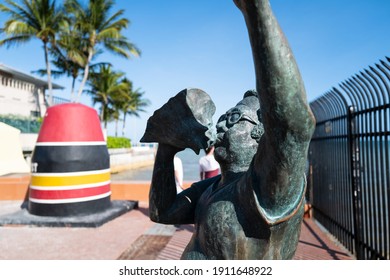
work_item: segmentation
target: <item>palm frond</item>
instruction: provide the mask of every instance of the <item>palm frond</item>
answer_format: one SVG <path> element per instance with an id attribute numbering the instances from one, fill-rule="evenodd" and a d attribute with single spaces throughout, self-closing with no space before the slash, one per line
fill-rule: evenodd
<path id="1" fill-rule="evenodd" d="M 29 35 L 17 35 L 19 36 L 15 36 L 4 39 L 0 41 L 0 46 L 4 45 L 8 48 L 14 46 L 21 45 L 19 44 L 25 43 L 31 40 L 33 38 Z"/>

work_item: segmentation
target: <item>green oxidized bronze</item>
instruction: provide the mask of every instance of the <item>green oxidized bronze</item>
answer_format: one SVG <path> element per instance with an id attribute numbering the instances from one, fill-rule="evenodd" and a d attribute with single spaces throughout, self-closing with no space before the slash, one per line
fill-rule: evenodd
<path id="1" fill-rule="evenodd" d="M 235 4 L 243 13 L 246 23 L 252 48 L 256 75 L 257 91 L 247 91 L 241 101 L 234 107 L 221 116 L 216 126 L 217 132 L 215 139 L 211 131 L 211 117 L 215 110 L 214 105 L 202 91 L 200 100 L 208 100 L 197 105 L 188 98 L 188 91 L 181 92 L 171 101 L 184 110 L 176 110 L 173 123 L 168 117 L 150 119 L 145 135 L 154 135 L 143 140 L 159 142 L 154 169 L 150 193 L 150 216 L 153 221 L 166 224 L 194 223 L 195 231 L 183 254 L 181 259 L 289 259 L 293 258 L 298 241 L 303 213 L 305 184 L 304 174 L 308 148 L 315 122 L 308 105 L 303 83 L 295 61 L 287 42 L 271 10 L 268 0 L 234 0 Z M 215 144 L 215 156 L 221 167 L 221 175 L 216 177 L 195 183 L 183 192 L 176 194 L 173 160 L 175 154 L 188 147 L 196 150 L 209 145 L 211 140 Z M 199 132 L 198 136 L 184 137 L 189 130 Z M 163 133 L 165 127 L 176 127 L 168 133 Z M 168 107 L 159 109 L 169 113 Z"/>

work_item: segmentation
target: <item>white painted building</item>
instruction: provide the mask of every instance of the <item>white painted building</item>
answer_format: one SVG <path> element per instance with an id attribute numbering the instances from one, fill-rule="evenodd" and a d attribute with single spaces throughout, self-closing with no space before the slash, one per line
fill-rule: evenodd
<path id="1" fill-rule="evenodd" d="M 0 115 L 6 115 L 10 114 L 14 115 L 18 115 L 26 117 L 43 117 L 46 111 L 48 99 L 45 95 L 45 91 L 48 87 L 47 81 L 42 80 L 16 70 L 2 64 L 0 64 Z M 63 87 L 53 83 L 53 89 L 63 89 Z M 60 100 L 60 102 L 53 102 L 53 104 L 66 102 L 66 100 Z M 54 101 L 59 100 L 57 97 Z"/>

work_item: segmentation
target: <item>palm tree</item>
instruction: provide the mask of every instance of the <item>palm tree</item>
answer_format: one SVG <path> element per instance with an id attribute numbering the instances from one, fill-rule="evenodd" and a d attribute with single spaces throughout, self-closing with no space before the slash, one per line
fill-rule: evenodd
<path id="1" fill-rule="evenodd" d="M 10 0 L 4 0 L 9 5 L 0 4 L 0 11 L 1 11 L 9 15 L 9 19 L 5 22 L 4 27 L 0 29 L 0 33 L 4 33 L 7 37 L 0 41 L 0 46 L 5 45 L 8 47 L 27 42 L 34 38 L 37 38 L 43 42 L 46 68 L 47 72 L 48 86 L 50 105 L 52 104 L 52 93 L 51 70 L 48 57 L 49 55 L 49 43 L 53 44 L 55 41 L 55 36 L 59 29 L 59 27 L 63 21 L 63 14 L 57 6 L 55 0 L 22 0 L 20 4 Z"/>
<path id="2" fill-rule="evenodd" d="M 124 104 L 129 101 L 129 96 L 125 93 L 127 92 L 120 92 L 120 93 L 113 95 L 111 101 L 110 108 L 112 109 L 111 113 L 111 117 L 115 122 L 115 137 L 117 137 L 118 133 L 118 125 L 122 111 L 121 110 Z"/>
<path id="3" fill-rule="evenodd" d="M 134 91 L 132 82 L 126 78 L 125 78 L 121 81 L 126 84 L 128 92 L 127 95 L 128 96 L 127 101 L 122 103 L 121 106 L 120 110 L 122 111 L 123 115 L 123 119 L 122 136 L 126 135 L 125 134 L 126 122 L 126 115 L 139 117 L 139 112 L 145 112 L 144 108 L 150 105 L 150 101 L 147 99 L 143 98 L 144 92 L 141 92 L 139 88 L 135 90 Z"/>
<path id="4" fill-rule="evenodd" d="M 65 48 L 59 47 L 60 43 L 57 43 L 55 48 L 51 48 L 50 51 L 51 56 L 54 58 L 51 62 L 56 68 L 51 71 L 52 77 L 60 77 L 65 75 L 72 78 L 70 98 L 74 102 L 74 97 L 75 83 L 80 74 L 84 68 L 79 64 L 81 63 L 76 61 L 72 56 L 72 50 L 67 51 L 66 49 L 71 45 L 69 45 Z M 89 68 L 93 71 L 98 67 L 105 65 L 112 65 L 107 62 L 101 62 L 99 63 L 91 64 Z M 46 69 L 39 69 L 32 72 L 41 76 L 47 75 Z"/>
<path id="5" fill-rule="evenodd" d="M 83 68 L 77 63 L 68 57 L 67 53 L 60 49 L 57 44 L 56 48 L 51 48 L 50 53 L 53 58 L 50 62 L 57 68 L 51 70 L 52 77 L 59 77 L 65 75 L 72 78 L 71 89 L 71 102 L 74 98 L 74 94 L 75 82 L 80 73 Z M 47 69 L 40 69 L 31 72 L 39 75 L 43 76 L 47 75 Z"/>
<path id="6" fill-rule="evenodd" d="M 78 0 L 65 0 L 65 8 L 74 16 L 70 19 L 74 21 L 75 30 L 81 34 L 81 38 L 85 40 L 83 44 L 87 59 L 84 68 L 84 73 L 77 96 L 77 101 L 80 97 L 88 77 L 90 64 L 99 46 L 101 46 L 114 53 L 126 58 L 130 58 L 131 54 L 136 56 L 140 54 L 139 50 L 120 33 L 128 27 L 129 21 L 128 19 L 122 17 L 124 11 L 120 10 L 111 15 L 110 12 L 114 4 L 114 0 L 89 0 L 87 7 L 83 7 Z"/>
<path id="7" fill-rule="evenodd" d="M 103 124 L 104 122 L 104 128 L 107 128 L 107 124 L 112 116 L 113 112 L 112 104 L 114 99 L 118 99 L 126 96 L 127 90 L 126 85 L 120 81 L 124 75 L 123 73 L 113 71 L 110 66 L 103 65 L 99 67 L 99 72 L 92 72 L 90 76 L 89 82 L 90 89 L 84 91 L 92 96 L 93 102 L 94 104 L 99 103 L 101 104 L 100 113 L 100 119 Z"/>
<path id="8" fill-rule="evenodd" d="M 71 93 L 70 95 L 73 102 L 74 96 L 75 82 L 81 71 L 84 67 L 87 61 L 87 56 L 83 49 L 82 45 L 83 41 L 80 37 L 78 32 L 76 32 L 73 28 L 70 18 L 68 16 L 66 24 L 62 25 L 61 27 L 56 45 L 51 49 L 51 53 L 54 58 L 53 64 L 57 67 L 62 74 L 72 78 Z"/>
<path id="9" fill-rule="evenodd" d="M 66 19 L 60 30 L 56 45 L 51 50 L 51 55 L 55 58 L 52 62 L 62 74 L 72 77 L 71 96 L 71 101 L 74 101 L 74 96 L 75 82 L 78 77 L 87 64 L 88 53 L 86 51 L 86 41 L 82 39 L 82 34 L 75 29 L 75 18 L 70 15 Z M 102 62 L 89 65 L 90 70 L 94 70 L 95 67 L 99 67 L 102 65 L 112 65 L 106 62 Z M 95 53 L 95 58 L 96 56 L 98 53 Z"/>

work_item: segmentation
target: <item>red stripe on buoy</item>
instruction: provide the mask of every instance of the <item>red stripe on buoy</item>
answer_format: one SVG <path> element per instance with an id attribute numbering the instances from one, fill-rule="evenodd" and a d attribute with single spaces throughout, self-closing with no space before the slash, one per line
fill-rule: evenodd
<path id="1" fill-rule="evenodd" d="M 89 188 L 85 188 L 68 190 L 43 190 L 31 189 L 29 190 L 30 194 L 30 198 L 37 199 L 48 200 L 63 199 L 82 198 L 100 195 L 110 192 L 110 184 L 102 186 Z"/>
<path id="2" fill-rule="evenodd" d="M 78 103 L 67 103 L 50 107 L 46 112 L 41 128 L 37 141 L 38 142 L 83 142 L 104 141 L 103 133 L 100 124 L 99 118 L 95 109 Z"/>

